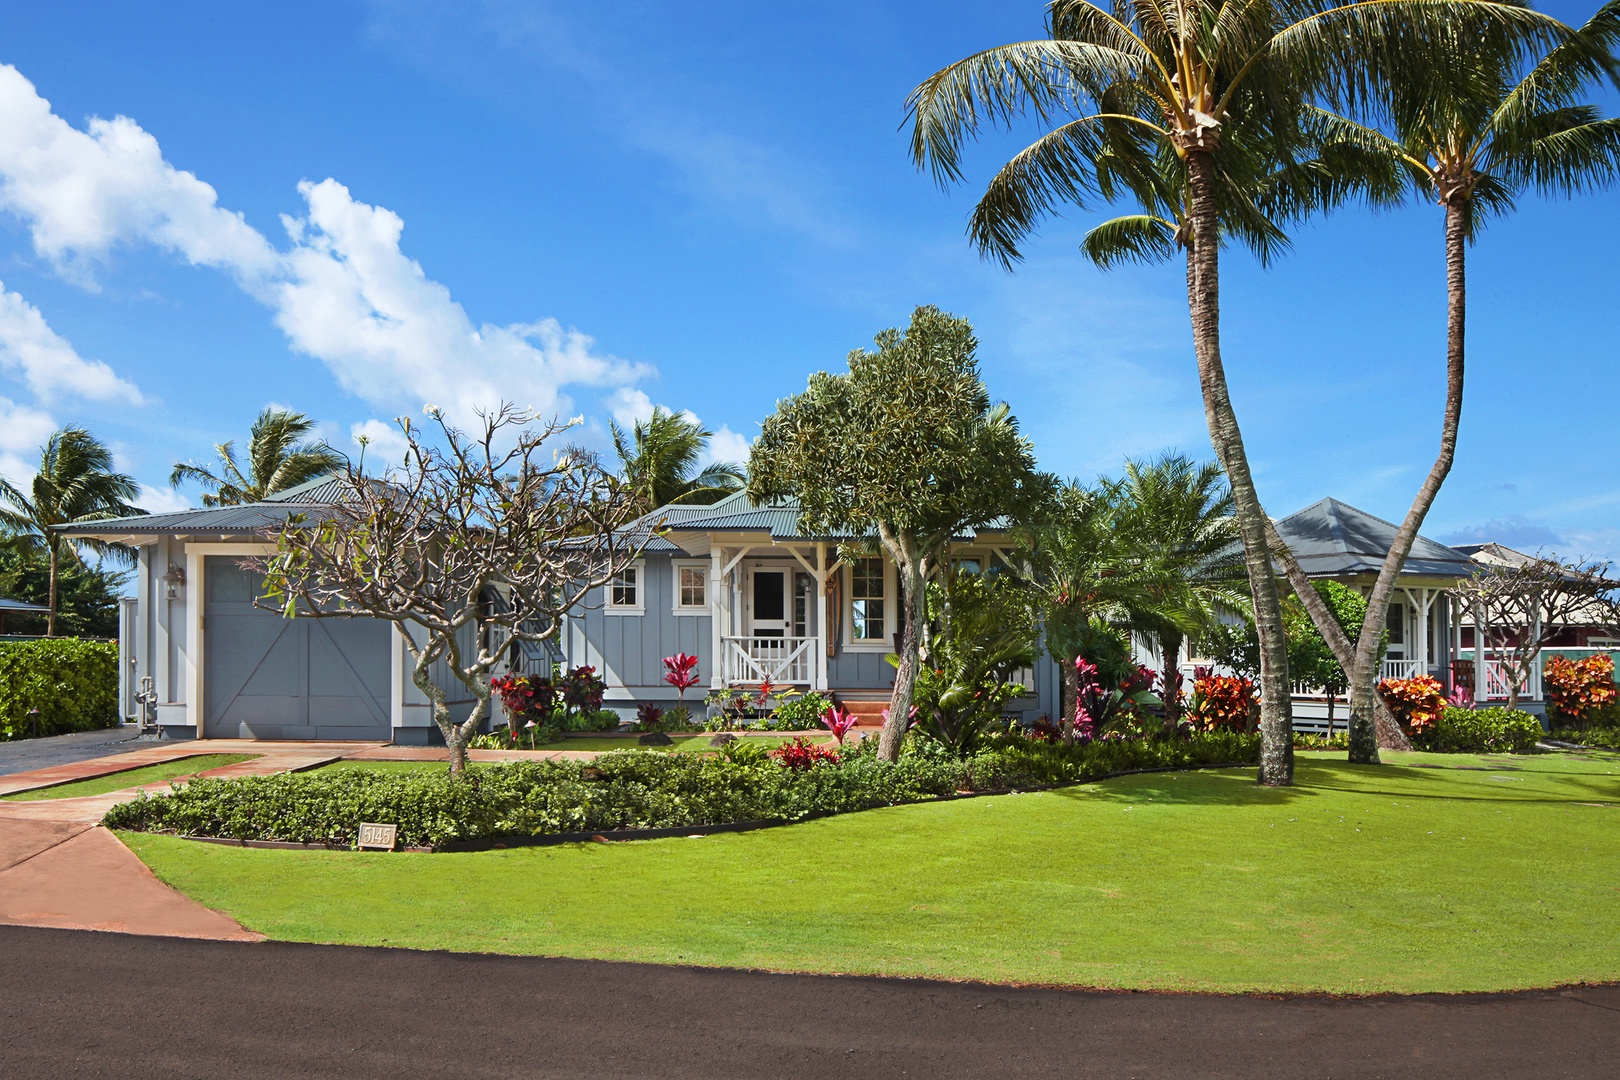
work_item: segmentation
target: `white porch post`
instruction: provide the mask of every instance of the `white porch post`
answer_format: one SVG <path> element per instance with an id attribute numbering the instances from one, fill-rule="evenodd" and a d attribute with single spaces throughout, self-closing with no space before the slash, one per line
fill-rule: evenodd
<path id="1" fill-rule="evenodd" d="M 825 692 L 828 688 L 828 651 L 829 633 L 826 598 L 828 574 L 826 543 L 818 543 L 816 547 L 815 596 L 814 611 L 816 631 L 815 638 L 815 660 L 813 689 Z"/>
<path id="2" fill-rule="evenodd" d="M 1475 702 L 1481 705 L 1488 700 L 1485 651 L 1486 630 L 1485 605 L 1477 596 L 1474 603 L 1474 613 L 1475 633 L 1474 637 L 1475 675 Z"/>
<path id="3" fill-rule="evenodd" d="M 725 591 L 722 579 L 724 562 L 723 549 L 711 546 L 710 567 L 708 578 L 708 593 L 711 621 L 711 690 L 723 689 L 725 660 L 724 649 L 723 605 L 722 601 Z"/>
<path id="4" fill-rule="evenodd" d="M 1428 675 L 1430 659 L 1428 644 L 1429 614 L 1433 596 L 1432 590 L 1425 588 L 1419 590 L 1417 600 L 1418 618 L 1417 623 L 1418 651 L 1418 675 Z"/>

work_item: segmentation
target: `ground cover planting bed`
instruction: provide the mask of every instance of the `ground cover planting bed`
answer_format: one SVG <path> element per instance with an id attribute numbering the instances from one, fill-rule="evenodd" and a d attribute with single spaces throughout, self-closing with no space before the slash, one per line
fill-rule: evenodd
<path id="1" fill-rule="evenodd" d="M 2 797 L 10 801 L 33 801 L 93 796 L 145 785 L 189 777 L 198 773 L 254 759 L 262 755 L 246 754 L 201 754 L 54 786 L 15 793 Z"/>
<path id="2" fill-rule="evenodd" d="M 1395 764 L 1360 768 L 1333 754 L 1303 753 L 1293 789 L 1259 789 L 1251 769 L 1138 775 L 1051 791 L 884 808 L 760 832 L 682 839 L 429 855 L 238 849 L 149 834 L 121 834 L 163 880 L 254 929 L 282 939 L 797 970 L 1182 990 L 1378 992 L 1481 991 L 1620 979 L 1620 827 L 1620 757 L 1601 753 L 1518 756 L 1388 755 Z"/>
<path id="3" fill-rule="evenodd" d="M 572 737 L 538 746 L 543 750 L 588 751 L 608 751 L 641 748 L 636 738 L 619 736 L 588 737 Z M 715 737 L 715 733 L 695 734 L 670 734 L 671 746 L 649 746 L 645 749 L 681 752 L 704 751 L 711 750 L 710 741 Z M 791 740 L 789 736 L 745 736 L 748 740 L 769 749 Z M 811 736 L 812 741 L 822 744 L 830 744 L 834 741 L 829 735 Z"/>

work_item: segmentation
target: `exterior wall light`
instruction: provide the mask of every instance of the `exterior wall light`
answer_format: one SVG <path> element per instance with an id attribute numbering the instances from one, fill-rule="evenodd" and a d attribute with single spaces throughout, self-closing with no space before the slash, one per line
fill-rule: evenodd
<path id="1" fill-rule="evenodd" d="M 165 584 L 165 595 L 168 600 L 174 600 L 178 598 L 181 590 L 185 583 L 185 572 L 177 563 L 171 562 L 167 573 L 160 578 Z"/>

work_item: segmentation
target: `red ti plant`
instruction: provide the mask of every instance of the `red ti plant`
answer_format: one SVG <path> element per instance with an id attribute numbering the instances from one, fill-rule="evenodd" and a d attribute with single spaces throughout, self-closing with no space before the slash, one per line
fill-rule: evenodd
<path id="1" fill-rule="evenodd" d="M 684 707 L 684 693 L 699 682 L 696 668 L 699 661 L 697 656 L 679 652 L 669 657 L 663 658 L 662 662 L 665 668 L 664 681 L 677 689 L 680 702 Z"/>
<path id="2" fill-rule="evenodd" d="M 830 705 L 821 716 L 820 721 L 823 727 L 831 731 L 840 746 L 843 745 L 846 735 L 856 723 L 857 717 L 841 705 L 836 707 Z"/>
<path id="3" fill-rule="evenodd" d="M 760 683 L 755 699 L 755 707 L 759 709 L 763 709 L 767 707 L 771 694 L 775 688 L 774 684 L 767 678 Z"/>
<path id="4" fill-rule="evenodd" d="M 840 758 L 836 749 L 812 743 L 806 736 L 799 736 L 790 742 L 781 745 L 770 752 L 771 757 L 779 764 L 785 768 L 796 770 L 810 769 L 820 764 L 836 764 Z"/>

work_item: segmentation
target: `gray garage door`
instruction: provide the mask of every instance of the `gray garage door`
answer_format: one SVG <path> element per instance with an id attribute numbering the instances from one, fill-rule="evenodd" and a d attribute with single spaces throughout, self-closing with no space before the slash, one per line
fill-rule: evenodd
<path id="1" fill-rule="evenodd" d="M 390 739 L 390 625 L 368 619 L 289 619 L 253 606 L 260 589 L 260 577 L 239 567 L 233 557 L 208 556 L 205 569 L 204 646 L 205 736 L 222 738 L 366 740 Z"/>

